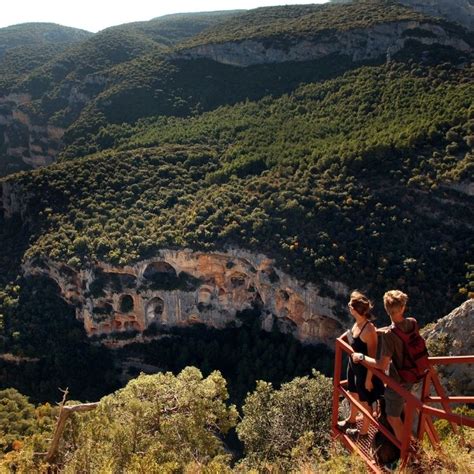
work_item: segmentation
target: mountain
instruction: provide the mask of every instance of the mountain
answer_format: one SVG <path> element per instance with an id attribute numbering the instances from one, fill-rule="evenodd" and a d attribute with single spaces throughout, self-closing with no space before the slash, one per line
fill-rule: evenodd
<path id="1" fill-rule="evenodd" d="M 384 61 L 388 54 L 395 54 L 411 41 L 440 45 L 466 52 L 471 50 L 472 40 L 466 32 L 440 20 L 430 19 L 397 4 L 369 0 L 352 5 L 331 5 L 266 8 L 243 13 L 233 12 L 199 16 L 200 22 L 189 21 L 194 16 L 171 17 L 107 29 L 32 72 L 11 87 L 1 100 L 5 130 L 4 175 L 8 166 L 40 166 L 53 162 L 64 146 L 74 145 L 77 154 L 76 137 L 87 144 L 86 135 L 110 123 L 133 122 L 142 117 L 160 115 L 181 116 L 248 99 L 255 100 L 269 94 L 289 93 L 300 83 L 330 77 L 365 61 Z M 202 28 L 208 28 L 190 40 L 181 33 L 189 28 L 189 35 Z M 169 44 L 178 41 L 170 51 Z"/>
<path id="2" fill-rule="evenodd" d="M 221 363 L 239 379 L 234 394 L 240 400 L 257 377 L 280 382 L 287 377 L 301 375 L 317 360 L 319 369 L 330 372 L 328 347 L 349 323 L 345 302 L 351 289 L 357 287 L 379 302 L 384 291 L 397 286 L 411 295 L 410 311 L 424 324 L 472 296 L 472 161 L 474 140 L 472 38 L 468 30 L 392 2 L 369 0 L 352 4 L 282 7 L 199 16 L 202 25 L 192 30 L 192 15 L 110 28 L 72 46 L 11 84 L 2 99 L 0 120 L 3 157 L 41 168 L 2 178 L 0 229 L 0 313 L 4 315 L 0 347 L 26 368 L 20 372 L 3 360 L 0 381 L 47 400 L 62 381 L 88 398 L 112 390 L 136 359 L 139 365 L 177 369 L 194 362 L 210 370 Z M 89 369 L 93 359 L 100 358 L 102 365 Z M 384 312 L 380 304 L 375 309 L 382 319 Z M 307 350 L 299 342 L 312 343 Z"/>
<path id="3" fill-rule="evenodd" d="M 2 151 L 0 162 L 0 176 L 25 168 L 43 166 L 52 162 L 61 148 L 64 131 L 78 116 L 83 107 L 93 98 L 99 95 L 107 85 L 114 87 L 109 78 L 115 66 L 148 53 L 154 60 L 176 42 L 183 40 L 236 13 L 231 11 L 207 13 L 170 15 L 147 22 L 132 23 L 106 29 L 94 35 L 88 34 L 73 46 L 72 42 L 53 46 L 29 47 L 24 39 L 21 51 L 17 48 L 0 65 L 0 102 L 2 110 L 2 146 L 5 141 L 6 150 Z M 19 28 L 26 38 L 33 38 L 36 30 L 41 28 L 34 24 Z M 3 34 L 8 37 L 13 34 L 8 31 Z"/>
<path id="4" fill-rule="evenodd" d="M 79 43 L 94 35 L 86 31 L 62 26 L 50 23 L 25 23 L 0 29 L 0 91 L 6 91 L 23 76 L 45 63 L 72 45 Z"/>
<path id="5" fill-rule="evenodd" d="M 228 10 L 223 11 L 192 13 L 182 13 L 166 15 L 147 21 L 130 23 L 109 28 L 114 30 L 139 32 L 156 41 L 168 45 L 173 45 L 190 38 L 232 17 L 240 14 L 244 10 Z"/>
<path id="6" fill-rule="evenodd" d="M 72 44 L 82 41 L 94 35 L 84 30 L 63 26 L 51 23 L 25 23 L 2 28 L 0 28 L 0 60 L 4 57 L 7 52 L 13 49 L 24 46 L 38 46 Z"/>

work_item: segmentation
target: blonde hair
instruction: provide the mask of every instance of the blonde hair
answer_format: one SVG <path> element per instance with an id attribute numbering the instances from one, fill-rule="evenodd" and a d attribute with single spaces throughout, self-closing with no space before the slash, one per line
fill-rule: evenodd
<path id="1" fill-rule="evenodd" d="M 384 294 L 383 298 L 385 310 L 390 314 L 394 311 L 398 311 L 404 308 L 408 301 L 408 296 L 400 290 L 390 290 Z"/>
<path id="2" fill-rule="evenodd" d="M 372 302 L 362 293 L 356 290 L 351 293 L 350 298 L 350 303 L 353 308 L 361 315 L 365 317 L 370 320 L 373 319 L 373 315 L 371 313 L 373 306 Z"/>

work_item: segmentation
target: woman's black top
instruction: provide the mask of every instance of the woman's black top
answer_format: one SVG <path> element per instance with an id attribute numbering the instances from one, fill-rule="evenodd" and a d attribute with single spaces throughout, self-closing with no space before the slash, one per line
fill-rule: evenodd
<path id="1" fill-rule="evenodd" d="M 348 390 L 353 393 L 357 393 L 361 401 L 371 404 L 376 400 L 380 398 L 383 392 L 384 388 L 382 381 L 374 375 L 372 376 L 373 389 L 369 392 L 365 387 L 365 383 L 367 374 L 367 370 L 363 365 L 354 363 L 350 357 L 347 369 Z M 347 331 L 347 335 L 348 341 L 354 351 L 368 356 L 368 345 L 360 338 L 368 322 L 367 320 L 366 322 L 360 331 L 357 337 L 352 336 L 352 330 Z"/>

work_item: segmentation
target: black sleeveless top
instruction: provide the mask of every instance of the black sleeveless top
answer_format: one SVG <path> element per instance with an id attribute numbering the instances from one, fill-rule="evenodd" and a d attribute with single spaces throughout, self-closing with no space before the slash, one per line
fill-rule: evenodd
<path id="1" fill-rule="evenodd" d="M 366 321 L 366 322 L 360 331 L 357 337 L 352 336 L 352 329 L 347 331 L 347 335 L 348 341 L 354 351 L 366 355 L 368 355 L 368 347 L 367 345 L 360 337 L 366 326 L 369 322 L 370 321 Z"/>

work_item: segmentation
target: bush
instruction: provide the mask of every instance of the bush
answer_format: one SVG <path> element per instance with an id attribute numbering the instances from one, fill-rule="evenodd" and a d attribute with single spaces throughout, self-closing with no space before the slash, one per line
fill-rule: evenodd
<path id="1" fill-rule="evenodd" d="M 322 447 L 328 444 L 330 433 L 330 428 L 332 393 L 332 381 L 318 372 L 313 371 L 313 377 L 298 377 L 287 383 L 283 384 L 279 390 L 275 390 L 270 383 L 258 381 L 256 390 L 247 396 L 243 408 L 244 415 L 242 421 L 237 427 L 238 438 L 244 443 L 247 460 L 250 464 L 291 458 L 292 451 L 298 444 L 304 436 L 310 436 L 312 444 Z"/>
<path id="2" fill-rule="evenodd" d="M 219 472 L 225 472 L 230 457 L 225 455 L 223 443 L 219 436 L 224 434 L 236 424 L 237 414 L 235 407 L 225 405 L 228 397 L 225 381 L 218 372 L 214 372 L 205 379 L 197 368 L 187 367 L 177 377 L 170 373 L 151 375 L 142 375 L 128 383 L 126 387 L 102 399 L 97 409 L 87 415 L 78 415 L 65 436 L 63 449 L 61 453 L 62 462 L 66 462 L 65 472 L 171 472 L 180 471 L 189 463 L 219 465 Z"/>

